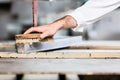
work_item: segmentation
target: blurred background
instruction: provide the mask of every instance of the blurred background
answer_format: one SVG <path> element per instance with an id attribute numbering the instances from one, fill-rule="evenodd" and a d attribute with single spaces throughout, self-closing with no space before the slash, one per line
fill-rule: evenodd
<path id="1" fill-rule="evenodd" d="M 24 31 L 31 27 L 33 25 L 32 18 L 32 1 L 30 0 L 0 0 L 0 40 L 14 40 L 15 35 L 18 34 L 24 33 Z M 93 24 L 85 27 L 84 32 L 73 32 L 71 29 L 58 31 L 56 35 L 53 37 L 68 36 L 73 36 L 78 35 L 83 36 L 83 39 L 88 40 L 120 40 L 120 9 L 118 9 L 110 13 L 105 16 L 100 20 Z M 39 25 L 43 25 L 48 24 L 64 16 L 72 11 L 78 7 L 82 6 L 87 0 L 39 0 Z"/>

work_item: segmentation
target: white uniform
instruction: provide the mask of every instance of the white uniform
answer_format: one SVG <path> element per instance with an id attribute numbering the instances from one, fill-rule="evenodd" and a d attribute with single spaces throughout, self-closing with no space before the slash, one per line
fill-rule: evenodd
<path id="1" fill-rule="evenodd" d="M 76 9 L 76 10 L 69 14 L 67 15 L 71 15 L 77 22 L 78 26 L 72 30 L 78 31 L 82 31 L 84 26 L 91 24 L 95 22 L 105 15 L 106 14 L 116 9 L 120 6 L 120 0 L 89 0 L 89 1 L 84 4 L 84 5 Z"/>

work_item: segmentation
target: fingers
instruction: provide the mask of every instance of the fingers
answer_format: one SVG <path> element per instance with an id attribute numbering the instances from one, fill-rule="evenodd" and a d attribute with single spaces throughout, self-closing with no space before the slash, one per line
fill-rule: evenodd
<path id="1" fill-rule="evenodd" d="M 45 32 L 41 34 L 40 37 L 42 39 L 46 38 L 46 37 L 50 36 L 48 32 Z"/>
<path id="2" fill-rule="evenodd" d="M 31 27 L 33 28 L 29 28 L 24 34 L 28 34 L 35 31 L 36 29 L 35 28 L 37 27 Z"/>
<path id="3" fill-rule="evenodd" d="M 42 27 L 33 27 L 29 29 L 23 34 L 28 34 L 32 32 L 42 32 L 43 31 Z"/>
<path id="4" fill-rule="evenodd" d="M 47 26 L 42 26 L 40 27 L 33 27 L 27 30 L 24 34 L 28 34 L 32 32 L 41 32 L 40 38 L 43 39 L 49 36 L 50 36 L 54 35 L 52 34 L 56 32 L 55 31 L 49 27 Z"/>

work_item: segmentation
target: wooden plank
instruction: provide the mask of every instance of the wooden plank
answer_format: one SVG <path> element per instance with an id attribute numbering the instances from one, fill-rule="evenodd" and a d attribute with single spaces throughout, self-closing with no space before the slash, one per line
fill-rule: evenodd
<path id="1" fill-rule="evenodd" d="M 97 49 L 102 50 L 100 49 L 104 50 L 102 49 L 107 50 L 120 50 L 120 41 L 84 41 L 80 42 L 78 45 L 72 46 L 70 46 L 70 49 Z"/>
<path id="2" fill-rule="evenodd" d="M 97 74 L 102 75 L 120 75 L 120 59 L 0 59 L 0 74 L 20 74 L 24 73 L 25 74 L 60 74 L 58 73 L 65 74 L 72 74 L 89 75 L 99 75 Z"/>
<path id="3" fill-rule="evenodd" d="M 79 44 L 75 46 L 71 46 L 70 49 L 79 49 L 77 50 L 82 49 L 88 49 L 93 50 L 91 49 L 100 50 L 104 50 L 102 49 L 107 50 L 120 50 L 120 41 L 81 41 L 80 44 Z M 9 51 L 12 52 L 16 51 L 15 41 L 2 41 L 4 42 L 0 42 L 0 52 L 3 51 L 1 52 L 5 51 Z"/>
<path id="4" fill-rule="evenodd" d="M 16 50 L 15 41 L 1 41 L 0 44 L 0 52 L 6 52 L 4 51 L 11 52 L 15 52 Z"/>
<path id="5" fill-rule="evenodd" d="M 102 49 L 107 50 L 120 50 L 120 41 L 81 41 L 80 44 L 73 46 L 68 47 L 71 49 L 99 49 L 100 51 L 100 49 L 104 50 Z M 0 42 L 0 50 L 5 49 L 15 49 L 16 48 L 15 45 L 16 44 L 15 41 L 3 41 L 5 42 Z M 52 40 L 47 40 L 50 41 Z"/>
<path id="6" fill-rule="evenodd" d="M 89 58 L 114 58 L 115 59 L 120 58 L 120 50 L 82 50 L 76 51 L 78 50 L 73 51 L 73 52 L 68 50 L 67 52 L 40 52 L 36 53 L 24 54 L 20 54 L 13 52 L 0 52 L 0 57 L 3 58 L 32 58 L 47 59 L 58 59 L 56 58 L 63 59 L 74 59 Z"/>
<path id="7" fill-rule="evenodd" d="M 120 50 L 120 45 L 104 45 L 94 44 L 86 45 L 88 44 L 84 45 L 72 46 L 68 47 L 71 49 L 95 49 L 102 50 L 100 49 L 105 50 Z"/>
<path id="8" fill-rule="evenodd" d="M 15 49 L 15 41 L 1 41 L 0 44 L 0 50 L 5 49 Z"/>
<path id="9" fill-rule="evenodd" d="M 120 58 L 120 53 L 114 53 L 116 54 L 112 53 L 104 53 L 102 54 L 98 52 L 99 53 L 93 53 L 91 54 L 91 58 L 112 58 L 117 59 L 115 58 Z"/>

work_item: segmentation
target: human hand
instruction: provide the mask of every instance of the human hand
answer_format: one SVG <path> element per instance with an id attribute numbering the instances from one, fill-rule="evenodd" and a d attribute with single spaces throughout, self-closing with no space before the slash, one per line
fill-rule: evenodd
<path id="1" fill-rule="evenodd" d="M 40 32 L 41 33 L 40 38 L 43 39 L 49 36 L 53 36 L 58 30 L 58 28 L 50 24 L 48 25 L 47 25 L 36 27 L 32 27 L 27 30 L 24 34 L 28 34 L 34 32 Z"/>
<path id="2" fill-rule="evenodd" d="M 28 29 L 24 34 L 28 34 L 32 32 L 38 32 L 42 33 L 40 37 L 42 39 L 43 39 L 49 36 L 53 36 L 58 30 L 63 29 L 73 28 L 77 26 L 77 22 L 76 21 L 73 17 L 69 16 L 66 16 L 62 18 L 57 20 L 54 22 L 50 24 L 38 27 L 33 27 Z"/>

